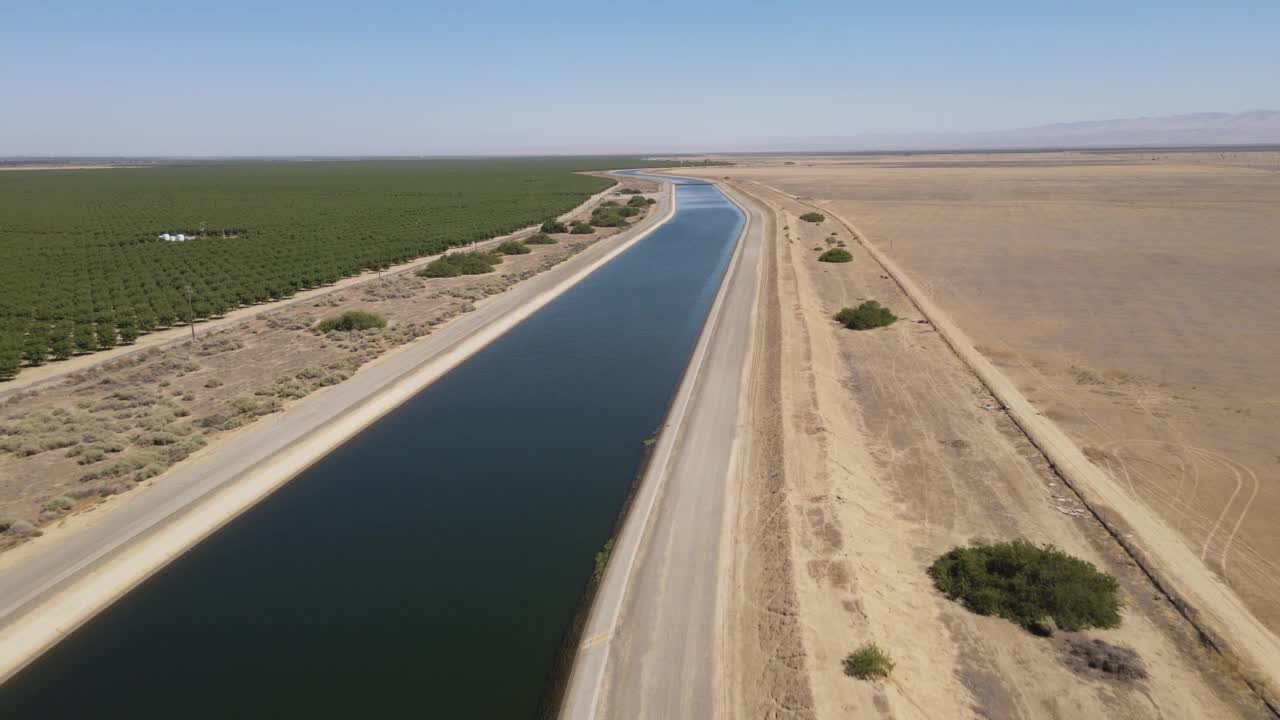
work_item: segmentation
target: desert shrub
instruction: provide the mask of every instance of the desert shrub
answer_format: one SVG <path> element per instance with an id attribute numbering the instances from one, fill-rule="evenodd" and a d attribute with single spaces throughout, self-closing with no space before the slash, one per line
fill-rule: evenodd
<path id="1" fill-rule="evenodd" d="M 222 336 L 217 336 L 204 340 L 199 348 L 196 352 L 197 355 L 206 356 L 228 352 L 243 348 L 243 343 L 233 338 Z"/>
<path id="2" fill-rule="evenodd" d="M 214 377 L 215 378 L 210 378 L 204 383 L 204 387 L 209 388 L 216 388 L 220 387 L 224 384 L 222 380 L 218 378 Z"/>
<path id="3" fill-rule="evenodd" d="M 316 330 L 323 333 L 336 331 L 345 332 L 385 327 L 387 321 L 380 316 L 363 311 L 354 310 L 348 311 L 337 317 L 322 320 L 316 326 Z"/>
<path id="4" fill-rule="evenodd" d="M 494 266 L 500 262 L 500 256 L 493 253 L 476 251 L 476 252 L 451 253 L 434 260 L 416 274 L 420 276 L 431 278 L 458 277 L 457 276 L 482 274 L 494 271 Z"/>
<path id="5" fill-rule="evenodd" d="M 173 445 L 167 446 L 159 453 L 159 461 L 166 461 L 170 464 L 180 462 L 207 444 L 203 436 L 197 435 L 193 435 L 180 442 Z"/>
<path id="6" fill-rule="evenodd" d="M 564 224 L 557 219 L 552 219 L 543 223 L 540 228 L 541 232 L 550 234 L 567 232 L 568 228 Z"/>
<path id="7" fill-rule="evenodd" d="M 49 512 L 64 512 L 71 509 L 75 504 L 75 500 L 65 495 L 61 495 L 49 499 L 42 504 L 42 510 Z"/>
<path id="8" fill-rule="evenodd" d="M 619 211 L 618 207 L 598 207 L 592 213 L 589 224 L 596 227 L 624 227 L 628 225 L 627 221 Z"/>
<path id="9" fill-rule="evenodd" d="M 19 438 L 7 438 L 2 442 L 0 442 L 0 449 L 11 452 L 20 457 L 24 457 L 36 454 L 43 451 L 39 444 L 31 440 Z"/>
<path id="10" fill-rule="evenodd" d="M 859 679 L 867 680 L 888 677 L 895 665 L 887 653 L 873 643 L 868 643 L 846 657 L 844 661 L 844 669 L 846 674 Z"/>
<path id="11" fill-rule="evenodd" d="M 165 469 L 165 465 L 161 463 L 149 463 L 138 470 L 133 479 L 137 482 L 141 482 L 155 477 L 163 473 Z"/>
<path id="12" fill-rule="evenodd" d="M 119 477 L 132 472 L 145 465 L 149 460 L 151 456 L 138 454 L 125 457 L 110 464 L 100 472 L 100 477 Z"/>
<path id="13" fill-rule="evenodd" d="M 497 245 L 496 252 L 506 255 L 519 255 L 533 252 L 521 242 L 513 240 L 509 240 Z"/>
<path id="14" fill-rule="evenodd" d="M 1079 673 L 1089 669 L 1099 671 L 1120 679 L 1142 679 L 1148 677 L 1145 665 L 1136 651 L 1130 648 L 1112 644 L 1097 638 L 1068 638 L 1064 648 L 1067 658 L 1067 664 Z"/>
<path id="15" fill-rule="evenodd" d="M 629 217 L 633 217 L 639 214 L 640 210 L 635 207 L 627 206 L 616 209 L 618 214 L 625 218 Z"/>
<path id="16" fill-rule="evenodd" d="M 87 446 L 78 455 L 77 463 L 80 465 L 89 465 L 100 461 L 104 459 L 106 455 L 106 451 L 100 447 L 92 446 Z"/>
<path id="17" fill-rule="evenodd" d="M 247 414 L 256 411 L 258 407 L 258 402 L 254 397 L 248 396 L 243 396 L 233 401 L 231 405 L 234 410 L 240 414 Z"/>
<path id="18" fill-rule="evenodd" d="M 306 396 L 310 391 L 309 387 L 303 383 L 293 378 L 285 377 L 281 377 L 276 379 L 275 393 L 277 397 L 289 399 L 297 399 Z"/>
<path id="19" fill-rule="evenodd" d="M 110 483 L 99 486 L 98 491 L 98 495 L 101 497 L 107 497 L 124 493 L 129 489 L 129 486 L 123 483 Z"/>
<path id="20" fill-rule="evenodd" d="M 81 500 L 93 496 L 99 495 L 99 487 L 80 487 L 68 492 L 66 496 L 74 500 Z"/>
<path id="21" fill-rule="evenodd" d="M 594 233 L 594 229 L 590 224 L 579 221 L 573 221 L 570 233 L 573 234 L 590 234 Z"/>
<path id="22" fill-rule="evenodd" d="M 798 217 L 804 221 L 814 223 L 821 223 L 825 221 L 825 215 L 817 212 L 808 212 Z"/>
<path id="23" fill-rule="evenodd" d="M 619 190 L 618 189 L 618 194 L 627 195 L 639 195 L 642 191 L 638 189 L 629 187 L 625 187 Z"/>
<path id="24" fill-rule="evenodd" d="M 2 534 L 8 530 L 16 521 L 14 519 L 5 517 L 6 518 L 0 518 L 0 534 Z"/>
<path id="25" fill-rule="evenodd" d="M 530 236 L 523 241 L 527 245 L 542 245 L 555 244 L 557 241 L 544 232 L 538 232 Z"/>
<path id="26" fill-rule="evenodd" d="M 970 610 L 981 615 L 996 615 L 1013 621 L 1038 634 L 1051 634 L 1053 626 L 1072 631 L 1093 627 L 1110 628 L 1120 625 L 1120 603 L 1116 578 L 1100 572 L 1088 562 L 1068 555 L 1051 546 L 1040 547 L 1023 540 L 1005 543 L 956 548 L 938 558 L 928 571 L 938 589 Z"/>
<path id="27" fill-rule="evenodd" d="M 33 535 L 37 535 L 40 533 L 31 522 L 23 520 L 16 520 L 11 523 L 4 532 L 9 535 L 19 537 L 24 537 Z"/>
<path id="28" fill-rule="evenodd" d="M 27 426 L 26 429 L 14 429 L 18 434 L 0 438 L 0 451 L 11 452 L 20 457 L 35 455 L 45 451 L 75 446 L 77 442 L 76 436 L 66 433 L 57 433 L 40 436 L 39 433 L 50 431 Z"/>
<path id="29" fill-rule="evenodd" d="M 818 258 L 819 261 L 833 263 L 843 263 L 852 261 L 852 256 L 845 248 L 832 248 L 822 253 Z"/>
<path id="30" fill-rule="evenodd" d="M 178 442 L 179 438 L 175 433 L 160 431 L 151 433 L 144 438 L 144 443 L 149 445 L 160 446 L 171 445 Z"/>
<path id="31" fill-rule="evenodd" d="M 862 330 L 891 325 L 897 318 L 892 312 L 880 305 L 877 301 L 870 300 L 862 303 L 856 308 L 843 308 L 834 318 L 850 329 Z"/>
<path id="32" fill-rule="evenodd" d="M 628 207 L 637 208 L 644 207 L 650 204 L 649 199 L 638 195 L 631 198 L 630 199 L 627 204 Z"/>
<path id="33" fill-rule="evenodd" d="M 606 542 L 601 551 L 596 553 L 594 558 L 593 581 L 598 582 L 601 580 L 613 547 L 613 538 Z"/>

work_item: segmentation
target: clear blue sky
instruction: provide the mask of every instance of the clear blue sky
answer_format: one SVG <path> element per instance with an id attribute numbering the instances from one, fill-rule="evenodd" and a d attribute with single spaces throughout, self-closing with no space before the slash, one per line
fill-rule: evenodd
<path id="1" fill-rule="evenodd" d="M 779 139 L 878 132 L 983 130 L 1080 120 L 1280 107 L 1280 2 L 921 2 L 592 2 L 347 3 L 326 7 L 267 2 L 69 3 L 8 0 L 0 10 L 0 155 L 428 154 L 527 151 L 718 149 Z"/>

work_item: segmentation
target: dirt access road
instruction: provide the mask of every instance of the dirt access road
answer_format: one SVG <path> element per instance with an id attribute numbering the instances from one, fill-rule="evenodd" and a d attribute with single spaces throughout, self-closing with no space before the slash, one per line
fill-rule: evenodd
<path id="1" fill-rule="evenodd" d="M 279 415 L 270 416 L 157 483 L 78 532 L 57 539 L 0 575 L 0 682 L 134 586 L 365 427 L 407 399 L 665 222 L 674 212 L 673 193 L 664 190 L 654 211 L 632 229 L 596 243 L 569 259 L 499 295 L 477 303 L 475 310 L 445 325 L 439 331 L 367 365 L 346 382 L 311 395 Z"/>
<path id="2" fill-rule="evenodd" d="M 731 516 L 735 483 L 741 388 L 748 359 L 758 284 L 763 218 L 758 209 L 735 202 L 748 218 L 723 282 L 626 521 L 618 537 L 584 631 L 560 717 L 565 718 L 707 718 L 713 716 L 720 679 L 719 644 L 724 605 L 724 563 L 732 549 L 724 518 Z"/>

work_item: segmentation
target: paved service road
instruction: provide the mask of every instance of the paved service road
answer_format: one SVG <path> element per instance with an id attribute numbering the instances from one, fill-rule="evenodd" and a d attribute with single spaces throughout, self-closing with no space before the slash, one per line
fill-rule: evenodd
<path id="1" fill-rule="evenodd" d="M 749 351 L 764 221 L 752 204 L 737 203 L 748 217 L 738 247 L 671 411 L 629 515 L 615 543 L 611 560 L 584 630 L 560 717 L 575 720 L 594 718 L 710 718 L 714 713 L 719 584 L 721 580 L 721 540 L 744 371 Z"/>

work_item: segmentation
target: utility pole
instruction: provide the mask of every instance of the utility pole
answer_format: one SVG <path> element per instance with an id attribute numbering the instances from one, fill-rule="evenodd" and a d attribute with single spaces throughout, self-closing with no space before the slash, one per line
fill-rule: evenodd
<path id="1" fill-rule="evenodd" d="M 188 301 L 189 311 L 189 321 L 191 332 L 192 342 L 195 343 L 196 337 L 194 325 L 195 320 L 192 301 L 192 288 L 189 284 L 184 286 L 184 293 Z"/>

